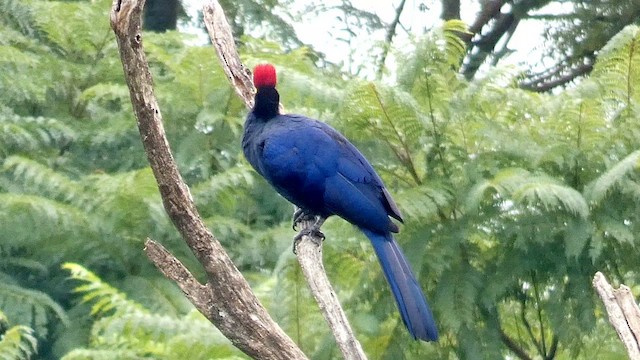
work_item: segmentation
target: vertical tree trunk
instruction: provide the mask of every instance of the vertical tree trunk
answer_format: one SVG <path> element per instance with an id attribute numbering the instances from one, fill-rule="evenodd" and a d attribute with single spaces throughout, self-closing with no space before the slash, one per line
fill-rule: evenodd
<path id="1" fill-rule="evenodd" d="M 442 0 L 442 10 L 440 18 L 444 20 L 460 19 L 460 0 Z"/>
<path id="2" fill-rule="evenodd" d="M 148 0 L 144 10 L 144 19 L 143 26 L 145 30 L 157 32 L 163 32 L 176 29 L 178 16 L 182 9 L 182 6 L 178 0 Z"/>

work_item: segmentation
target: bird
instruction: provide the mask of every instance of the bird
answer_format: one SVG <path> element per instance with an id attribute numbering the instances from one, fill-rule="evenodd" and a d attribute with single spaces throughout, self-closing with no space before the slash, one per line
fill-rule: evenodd
<path id="1" fill-rule="evenodd" d="M 336 215 L 357 227 L 370 240 L 394 297 L 404 324 L 413 338 L 426 341 L 438 341 L 438 332 L 433 315 L 418 282 L 392 233 L 399 233 L 399 227 L 391 218 L 403 223 L 402 215 L 382 180 L 362 153 L 344 136 L 326 123 L 300 115 L 282 114 L 279 107 L 280 97 L 276 88 L 277 76 L 275 67 L 271 64 L 259 64 L 253 70 L 253 82 L 256 89 L 253 107 L 246 117 L 242 140 L 243 153 L 250 164 L 278 193 L 297 207 L 293 220 L 294 226 L 301 220 L 316 220 L 311 227 L 300 232 L 296 237 L 297 242 L 304 234 L 325 238 L 319 228 L 329 216 Z"/>

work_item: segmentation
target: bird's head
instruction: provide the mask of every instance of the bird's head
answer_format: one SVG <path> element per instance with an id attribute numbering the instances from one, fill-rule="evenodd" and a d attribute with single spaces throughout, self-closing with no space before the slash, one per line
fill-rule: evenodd
<path id="1" fill-rule="evenodd" d="M 274 66 L 270 64 L 260 64 L 255 67 L 253 73 L 253 80 L 255 88 L 275 87 L 277 82 L 277 78 L 276 71 Z"/>
<path id="2" fill-rule="evenodd" d="M 279 94 L 275 87 L 277 82 L 276 70 L 274 66 L 270 64 L 260 64 L 255 67 L 253 73 L 253 82 L 257 90 L 253 109 L 253 113 L 258 117 L 264 119 L 271 119 L 280 113 L 279 108 Z"/>

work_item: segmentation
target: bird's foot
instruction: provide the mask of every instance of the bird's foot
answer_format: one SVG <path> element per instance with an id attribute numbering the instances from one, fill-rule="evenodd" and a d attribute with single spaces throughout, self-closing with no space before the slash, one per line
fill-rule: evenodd
<path id="1" fill-rule="evenodd" d="M 297 226 L 300 222 L 304 221 L 308 221 L 315 220 L 316 216 L 307 212 L 300 208 L 296 208 L 296 209 L 293 215 L 292 226 L 293 230 L 297 232 Z"/>
<path id="2" fill-rule="evenodd" d="M 293 254 L 297 254 L 296 250 L 297 246 L 300 242 L 304 236 L 309 236 L 314 243 L 319 246 L 321 242 L 325 240 L 325 235 L 320 231 L 319 227 L 315 226 L 306 229 L 302 229 L 294 238 L 293 249 Z M 318 238 L 320 241 L 318 242 Z"/>

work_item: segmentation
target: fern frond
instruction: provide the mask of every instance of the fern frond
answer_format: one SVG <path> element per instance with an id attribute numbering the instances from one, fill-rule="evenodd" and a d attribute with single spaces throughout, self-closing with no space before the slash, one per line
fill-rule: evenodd
<path id="1" fill-rule="evenodd" d="M 168 359 L 193 358 L 194 359 L 231 358 L 240 352 L 208 321 L 197 311 L 193 310 L 185 316 L 177 317 L 169 315 L 164 311 L 153 313 L 139 304 L 128 299 L 125 294 L 106 283 L 90 271 L 77 264 L 67 263 L 62 267 L 71 272 L 71 278 L 82 281 L 82 285 L 77 286 L 74 291 L 83 294 L 82 301 L 93 303 L 91 313 L 99 318 L 93 325 L 91 335 L 91 347 L 87 349 L 77 349 L 66 355 L 63 359 L 83 359 L 88 356 L 92 359 L 113 356 L 120 358 L 142 359 L 146 357 Z"/>
<path id="2" fill-rule="evenodd" d="M 461 40 L 460 35 L 468 32 L 466 25 L 462 21 L 452 20 L 444 23 L 442 28 L 438 28 L 431 31 L 425 36 L 417 41 L 412 52 L 401 54 L 403 60 L 399 64 L 397 71 L 397 83 L 404 90 L 422 97 L 425 96 L 425 86 L 426 78 L 430 77 L 432 89 L 442 93 L 442 99 L 453 88 L 459 84 L 457 72 L 466 53 L 466 44 Z"/>
<path id="3" fill-rule="evenodd" d="M 277 321 L 287 333 L 292 334 L 294 340 L 303 347 L 310 348 L 315 348 L 319 341 L 320 333 L 325 332 L 327 330 L 315 328 L 311 329 L 305 324 L 314 324 L 322 320 L 321 315 L 314 303 L 313 299 L 305 283 L 304 278 L 297 263 L 291 259 L 291 255 L 287 254 L 282 266 L 278 268 L 274 271 L 277 278 L 276 285 L 274 289 L 272 303 L 275 305 L 272 310 L 273 315 Z"/>
<path id="4" fill-rule="evenodd" d="M 99 225 L 121 229 L 129 236 L 143 238 L 154 233 L 166 233 L 171 230 L 170 223 L 163 208 L 156 182 L 149 167 L 138 170 L 115 174 L 95 174 L 83 178 L 82 183 L 86 185 L 86 191 L 93 194 L 87 205 L 87 210 L 101 215 L 102 220 Z"/>
<path id="5" fill-rule="evenodd" d="M 253 236 L 253 230 L 248 226 L 235 218 L 226 216 L 213 216 L 205 219 L 205 223 L 219 238 L 224 239 L 224 242 L 229 242 L 230 245 L 237 241 L 245 241 Z M 242 251 L 253 252 L 250 250 L 242 249 Z"/>
<path id="6" fill-rule="evenodd" d="M 336 288 L 340 289 L 340 297 L 343 302 L 351 300 L 350 296 L 358 290 L 362 284 L 360 274 L 369 266 L 371 252 L 359 251 L 363 249 L 359 246 L 355 247 L 348 247 L 343 244 L 338 247 L 325 247 L 325 261 L 327 268 L 331 269 L 330 277 L 332 282 Z M 360 245 L 361 239 L 349 239 L 348 242 Z"/>
<path id="7" fill-rule="evenodd" d="M 638 150 L 633 152 L 620 161 L 605 172 L 586 187 L 584 193 L 586 198 L 595 203 L 602 201 L 613 188 L 620 185 L 623 181 L 627 179 L 629 175 L 640 167 L 640 150 Z"/>
<path id="8" fill-rule="evenodd" d="M 474 320 L 472 312 L 474 300 L 482 286 L 482 275 L 468 264 L 461 264 L 445 271 L 442 275 L 442 279 L 450 279 L 450 281 L 439 281 L 436 289 L 435 296 L 432 301 L 437 308 L 442 312 L 442 324 L 455 331 L 461 330 L 459 329 Z"/>
<path id="9" fill-rule="evenodd" d="M 589 208 L 581 193 L 572 188 L 556 183 L 556 181 L 546 177 L 534 177 L 526 184 L 517 189 L 513 194 L 513 199 L 525 205 L 535 205 L 540 204 L 549 211 L 552 211 L 564 208 L 564 210 L 582 218 L 586 218 L 589 214 Z"/>
<path id="10" fill-rule="evenodd" d="M 444 52 L 446 56 L 447 62 L 453 68 L 458 69 L 466 54 L 466 43 L 462 40 L 461 35 L 464 34 L 471 35 L 465 22 L 457 19 L 453 19 L 445 22 L 442 26 L 442 37 L 445 41 L 445 45 Z"/>
<path id="11" fill-rule="evenodd" d="M 213 207 L 221 196 L 236 196 L 241 192 L 253 185 L 255 173 L 245 164 L 239 164 L 235 166 L 212 176 L 205 182 L 196 185 L 192 187 L 192 193 L 199 206 Z"/>
<path id="12" fill-rule="evenodd" d="M 288 111 L 301 113 L 311 117 L 321 118 L 326 121 L 329 115 L 328 111 L 337 111 L 339 105 L 346 94 L 345 92 L 346 88 L 344 83 L 328 74 L 318 79 L 317 72 L 322 70 L 313 68 L 304 73 L 291 68 L 291 64 L 284 64 L 278 67 L 279 74 L 278 82 L 279 90 L 283 99 L 286 99 L 285 108 Z"/>
<path id="13" fill-rule="evenodd" d="M 514 192 L 523 185 L 527 183 L 528 178 L 532 175 L 530 172 L 521 168 L 508 168 L 498 172 L 494 177 L 492 181 L 495 187 L 499 192 L 509 194 Z"/>
<path id="14" fill-rule="evenodd" d="M 24 326 L 15 326 L 10 328 L 2 335 L 0 335 L 0 359 L 7 360 L 27 360 L 32 358 L 37 352 L 37 347 L 38 343 L 33 331 L 30 327 Z"/>
<path id="15" fill-rule="evenodd" d="M 22 194 L 0 193 L 0 224 L 10 224 L 10 226 L 4 226 L 0 235 L 0 243 L 12 247 L 22 247 L 32 245 L 40 246 L 40 250 L 57 251 L 58 255 L 67 251 L 78 251 L 78 249 L 68 249 L 69 244 L 59 240 L 64 239 L 82 239 L 91 232 L 92 226 L 86 213 L 75 207 L 42 197 Z"/>
<path id="16" fill-rule="evenodd" d="M 78 280 L 85 284 L 76 287 L 73 292 L 82 293 L 82 302 L 93 302 L 91 314 L 102 317 L 111 314 L 120 314 L 136 312 L 145 314 L 147 310 L 139 304 L 131 300 L 127 299 L 126 295 L 108 284 L 102 281 L 97 275 L 78 264 L 70 263 L 65 263 L 61 267 L 70 272 L 70 279 Z"/>
<path id="17" fill-rule="evenodd" d="M 18 0 L 0 0 L 0 24 L 6 25 L 16 30 L 27 37 L 37 37 L 42 39 L 46 37 L 35 20 L 36 18 L 33 11 L 29 6 Z"/>
<path id="18" fill-rule="evenodd" d="M 589 208 L 582 194 L 570 187 L 563 185 L 556 180 L 547 176 L 539 175 L 533 175 L 524 169 L 514 168 L 499 171 L 492 180 L 481 180 L 471 188 L 466 199 L 466 205 L 469 210 L 473 211 L 478 208 L 488 190 L 493 190 L 492 203 L 498 200 L 502 201 L 510 199 L 524 206 L 536 206 L 540 205 L 548 211 L 563 210 L 580 217 L 585 218 L 589 215 Z"/>
<path id="19" fill-rule="evenodd" d="M 180 342 L 199 343 L 210 345 L 219 344 L 232 345 L 209 321 L 199 314 L 189 314 L 180 318 L 165 315 L 134 311 L 132 312 L 124 312 L 100 319 L 94 326 L 93 332 L 105 338 L 114 338 L 118 336 L 134 339 L 144 342 L 168 343 L 180 336 Z"/>
<path id="20" fill-rule="evenodd" d="M 482 180 L 474 184 L 469 190 L 466 195 L 464 205 L 467 212 L 474 213 L 478 210 L 482 202 L 485 198 L 487 196 L 487 192 L 492 191 L 491 197 L 496 193 L 496 189 L 492 181 L 488 179 L 482 179 Z"/>
<path id="21" fill-rule="evenodd" d="M 81 3 L 73 2 L 69 3 L 65 2 L 58 3 L 54 2 L 35 2 L 31 4 L 35 12 L 49 14 L 50 16 L 36 18 L 38 25 L 47 35 L 47 39 L 69 57 L 76 61 L 90 63 L 94 60 L 96 55 L 104 46 L 109 26 L 106 16 L 108 10 L 103 6 L 86 6 Z M 65 18 L 65 26 L 61 27 L 53 18 Z M 75 14 L 71 17 L 67 14 Z M 107 5 L 103 0 L 102 4 Z M 88 32 L 87 29 L 94 29 Z"/>
<path id="22" fill-rule="evenodd" d="M 21 257 L 9 255 L 4 254 L 0 252 L 0 269 L 23 269 L 27 270 L 32 273 L 44 275 L 48 274 L 48 268 L 42 262 L 26 257 Z"/>
<path id="23" fill-rule="evenodd" d="M 344 129 L 347 136 L 353 139 L 366 140 L 373 138 L 382 140 L 387 144 L 397 159 L 413 176 L 413 180 L 418 184 L 421 180 L 415 162 L 411 157 L 415 155 L 411 149 L 422 148 L 421 141 L 426 134 L 425 128 L 427 119 L 420 111 L 418 105 L 410 95 L 399 90 L 379 86 L 372 83 L 363 83 L 356 85 L 350 92 L 345 102 L 340 118 L 347 120 Z"/>
<path id="24" fill-rule="evenodd" d="M 423 125 L 419 120 L 417 112 L 418 107 L 414 100 L 407 94 L 393 89 L 379 86 L 373 83 L 360 83 L 352 90 L 344 105 L 346 113 L 345 118 L 354 125 L 353 135 L 361 139 L 373 135 L 383 138 L 387 141 L 393 141 L 393 144 L 400 144 L 404 142 L 414 144 L 423 133 Z"/>
<path id="25" fill-rule="evenodd" d="M 23 192 L 39 195 L 43 195 L 59 201 L 81 204 L 86 201 L 84 193 L 80 191 L 81 185 L 68 177 L 38 162 L 28 158 L 20 156 L 10 156 L 5 160 L 2 168 L 3 172 L 10 174 L 12 182 L 21 188 Z"/>
<path id="26" fill-rule="evenodd" d="M 122 135 L 131 130 L 131 126 L 125 126 L 131 124 L 130 116 L 125 116 L 131 112 L 131 108 L 128 89 L 125 84 L 103 83 L 98 83 L 83 90 L 78 96 L 78 103 L 82 105 L 88 116 L 95 122 L 99 122 L 102 130 L 111 130 L 106 134 L 93 134 L 96 143 L 100 143 L 104 144 L 110 142 L 107 140 L 109 135 L 115 136 Z"/>
<path id="27" fill-rule="evenodd" d="M 423 185 L 414 187 L 401 192 L 395 197 L 400 207 L 402 213 L 406 216 L 417 219 L 424 219 L 431 218 L 438 216 L 438 212 L 445 208 L 450 207 L 454 197 L 449 190 L 439 187 Z"/>
<path id="28" fill-rule="evenodd" d="M 0 287 L 0 307 L 3 308 L 9 318 L 16 322 L 24 324 L 28 324 L 34 329 L 36 333 L 43 337 L 47 335 L 49 324 L 56 320 L 61 321 L 66 327 L 69 323 L 68 318 L 63 308 L 46 294 L 40 291 L 26 288 L 13 284 L 3 282 Z"/>
<path id="29" fill-rule="evenodd" d="M 615 100 L 622 104 L 625 108 L 631 110 L 631 107 L 640 100 L 640 95 L 635 87 L 640 81 L 640 27 L 636 25 L 629 25 L 622 30 L 607 43 L 598 54 L 598 59 L 594 67 L 592 74 L 592 78 L 604 85 L 608 93 L 601 94 L 606 97 L 613 95 L 612 100 Z"/>
<path id="30" fill-rule="evenodd" d="M 0 153 L 8 154 L 12 154 L 25 151 L 35 152 L 44 148 L 61 148 L 71 143 L 76 136 L 74 130 L 56 119 L 40 117 L 25 117 L 12 114 L 0 113 Z"/>

